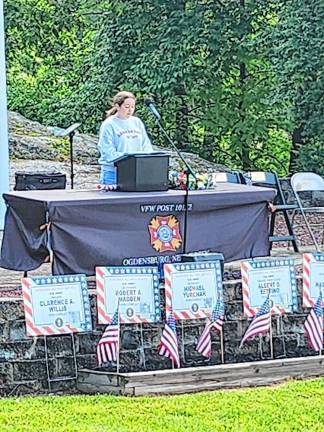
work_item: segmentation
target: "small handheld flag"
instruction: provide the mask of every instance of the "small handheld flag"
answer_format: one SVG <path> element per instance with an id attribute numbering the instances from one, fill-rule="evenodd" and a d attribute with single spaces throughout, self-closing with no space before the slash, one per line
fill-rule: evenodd
<path id="1" fill-rule="evenodd" d="M 310 348 L 314 351 L 320 351 L 324 349 L 323 344 L 323 334 L 324 328 L 323 319 L 322 296 L 321 292 L 319 297 L 310 312 L 305 322 L 304 326 L 305 330 L 305 334 L 308 339 L 309 344 Z"/>
<path id="2" fill-rule="evenodd" d="M 245 342 L 257 336 L 260 336 L 266 333 L 270 330 L 271 324 L 270 301 L 269 295 L 266 299 L 249 326 L 240 344 L 240 349 Z"/>
<path id="3" fill-rule="evenodd" d="M 159 350 L 159 354 L 166 357 L 171 359 L 174 363 L 177 368 L 181 367 L 180 366 L 180 362 L 177 337 L 176 330 L 175 319 L 172 310 L 165 324 L 162 334 Z"/>
<path id="4" fill-rule="evenodd" d="M 212 353 L 211 346 L 211 330 L 214 329 L 218 332 L 221 332 L 224 321 L 224 304 L 222 300 L 218 299 L 214 308 L 212 312 L 211 318 L 207 320 L 205 327 L 198 341 L 196 349 L 201 354 L 205 357 L 210 358 Z"/>
<path id="5" fill-rule="evenodd" d="M 119 308 L 118 306 L 113 316 L 112 321 L 106 328 L 98 344 L 97 349 L 97 363 L 99 367 L 101 364 L 114 361 L 117 361 L 117 356 L 119 353 Z"/>

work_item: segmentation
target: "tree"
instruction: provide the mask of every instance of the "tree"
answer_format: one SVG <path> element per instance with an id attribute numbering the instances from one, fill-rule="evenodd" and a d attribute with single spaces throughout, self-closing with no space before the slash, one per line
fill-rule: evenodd
<path id="1" fill-rule="evenodd" d="M 291 124 L 292 148 L 289 165 L 291 173 L 298 169 L 297 162 L 301 146 L 309 146 L 309 157 L 315 152 L 311 149 L 323 146 L 324 134 L 323 114 L 324 74 L 324 64 L 321 52 L 321 46 L 324 36 L 323 22 L 324 18 L 324 6 L 322 0 L 304 0 L 297 2 L 289 0 L 283 2 L 278 2 L 276 12 L 278 17 L 277 22 L 268 36 L 270 57 L 276 80 L 276 85 L 274 97 L 286 106 L 286 115 L 291 118 Z M 306 163 L 308 149 L 303 149 L 303 158 Z"/>
<path id="2" fill-rule="evenodd" d="M 152 97 L 163 114 L 164 124 L 179 148 L 198 153 L 202 156 L 233 168 L 275 170 L 282 174 L 287 173 L 291 147 L 289 134 L 293 134 L 295 144 L 298 132 L 304 141 L 319 140 L 321 135 L 320 109 L 311 107 L 320 105 L 320 91 L 315 84 L 321 82 L 317 72 L 322 66 L 318 58 L 315 65 L 310 63 L 319 44 L 315 34 L 320 32 L 320 0 L 299 2 L 294 10 L 294 1 L 242 0 L 145 0 L 138 2 L 127 0 L 65 0 L 63 8 L 61 0 L 6 0 L 8 61 L 9 107 L 41 122 L 65 126 L 77 120 L 82 122 L 84 131 L 95 132 L 114 92 L 123 89 L 133 90 L 139 98 Z M 155 143 L 163 145 L 164 141 L 149 114 L 139 102 L 138 107 L 139 115 L 145 119 Z M 308 42 L 300 39 L 298 30 L 301 23 L 306 29 Z M 308 65 L 301 71 L 302 63 Z"/>
<path id="3" fill-rule="evenodd" d="M 255 39 L 261 29 L 260 20 L 266 23 L 267 1 L 232 2 L 192 1 L 160 1 L 153 0 L 144 2 L 120 1 L 103 1 L 94 13 L 94 2 L 88 2 L 88 11 L 98 16 L 96 44 L 99 50 L 93 59 L 97 76 L 104 77 L 111 83 L 109 93 L 126 87 L 134 89 L 137 94 L 154 96 L 164 113 L 165 124 L 180 148 L 195 151 L 208 158 L 246 169 L 252 168 L 265 152 L 273 153 L 268 145 L 272 131 L 279 127 L 273 114 L 274 107 L 267 97 L 271 84 L 269 66 L 262 57 L 263 53 Z"/>
<path id="4" fill-rule="evenodd" d="M 80 103 L 80 96 L 83 92 L 83 78 L 81 72 L 85 56 L 92 50 L 93 31 L 86 23 L 82 14 L 77 13 L 83 1 L 64 1 L 64 8 L 61 1 L 41 0 L 6 0 L 5 5 L 6 43 L 8 87 L 8 101 L 10 109 L 18 111 L 28 117 L 47 124 L 54 124 L 66 126 L 83 116 L 82 107 Z"/>

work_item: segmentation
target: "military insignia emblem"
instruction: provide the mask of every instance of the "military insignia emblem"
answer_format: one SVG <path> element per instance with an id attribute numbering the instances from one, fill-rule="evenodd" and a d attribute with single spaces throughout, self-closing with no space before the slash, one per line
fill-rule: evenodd
<path id="1" fill-rule="evenodd" d="M 61 317 L 57 317 L 59 318 L 56 318 L 55 323 L 56 327 L 60 328 L 63 327 L 63 319 Z"/>
<path id="2" fill-rule="evenodd" d="M 192 310 L 195 314 L 199 309 L 199 305 L 197 303 L 193 303 L 191 307 Z"/>
<path id="3" fill-rule="evenodd" d="M 158 252 L 172 251 L 176 251 L 180 246 L 182 244 L 182 240 L 179 227 L 179 223 L 177 219 L 173 214 L 168 216 L 157 216 L 152 218 L 148 226 L 150 234 L 151 244 L 154 249 Z"/>
<path id="4" fill-rule="evenodd" d="M 126 313 L 126 314 L 130 319 L 134 314 L 134 310 L 131 308 L 127 308 Z"/>

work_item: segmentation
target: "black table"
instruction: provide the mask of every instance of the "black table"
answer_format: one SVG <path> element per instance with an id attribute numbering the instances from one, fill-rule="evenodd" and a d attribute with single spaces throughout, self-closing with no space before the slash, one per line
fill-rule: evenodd
<path id="1" fill-rule="evenodd" d="M 182 253 L 205 250 L 223 253 L 226 261 L 268 255 L 269 248 L 268 235 L 268 217 L 267 202 L 273 200 L 276 191 L 270 189 L 236 184 L 220 183 L 215 190 L 189 192 L 186 230 L 184 229 L 185 215 L 185 191 L 175 190 L 164 192 L 151 192 L 139 193 L 63 190 L 11 192 L 3 195 L 7 208 L 0 262 L 0 266 L 8 269 L 26 271 L 36 269 L 48 258 L 50 248 L 53 253 L 52 270 L 53 274 L 63 274 L 84 273 L 92 276 L 95 272 L 95 266 L 108 265 L 154 264 L 163 257 L 175 257 Z M 186 251 L 182 250 L 186 234 Z M 49 229 L 43 229 L 45 223 L 50 223 Z"/>

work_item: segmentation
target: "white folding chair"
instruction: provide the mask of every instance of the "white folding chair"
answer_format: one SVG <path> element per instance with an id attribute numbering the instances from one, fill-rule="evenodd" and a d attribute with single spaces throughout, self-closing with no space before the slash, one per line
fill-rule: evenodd
<path id="1" fill-rule="evenodd" d="M 291 185 L 298 205 L 298 209 L 294 211 L 293 220 L 297 212 L 300 212 L 305 222 L 308 231 L 315 246 L 317 251 L 320 251 L 320 247 L 314 235 L 311 225 L 307 219 L 306 214 L 309 213 L 324 213 L 324 206 L 312 205 L 313 201 L 313 192 L 324 192 L 324 179 L 320 175 L 310 172 L 301 172 L 294 174 L 291 178 Z M 302 192 L 311 192 L 312 196 L 310 202 L 311 203 L 304 207 L 303 198 L 302 200 L 299 194 Z M 322 229 L 322 235 L 324 239 L 324 227 L 321 223 Z"/>

